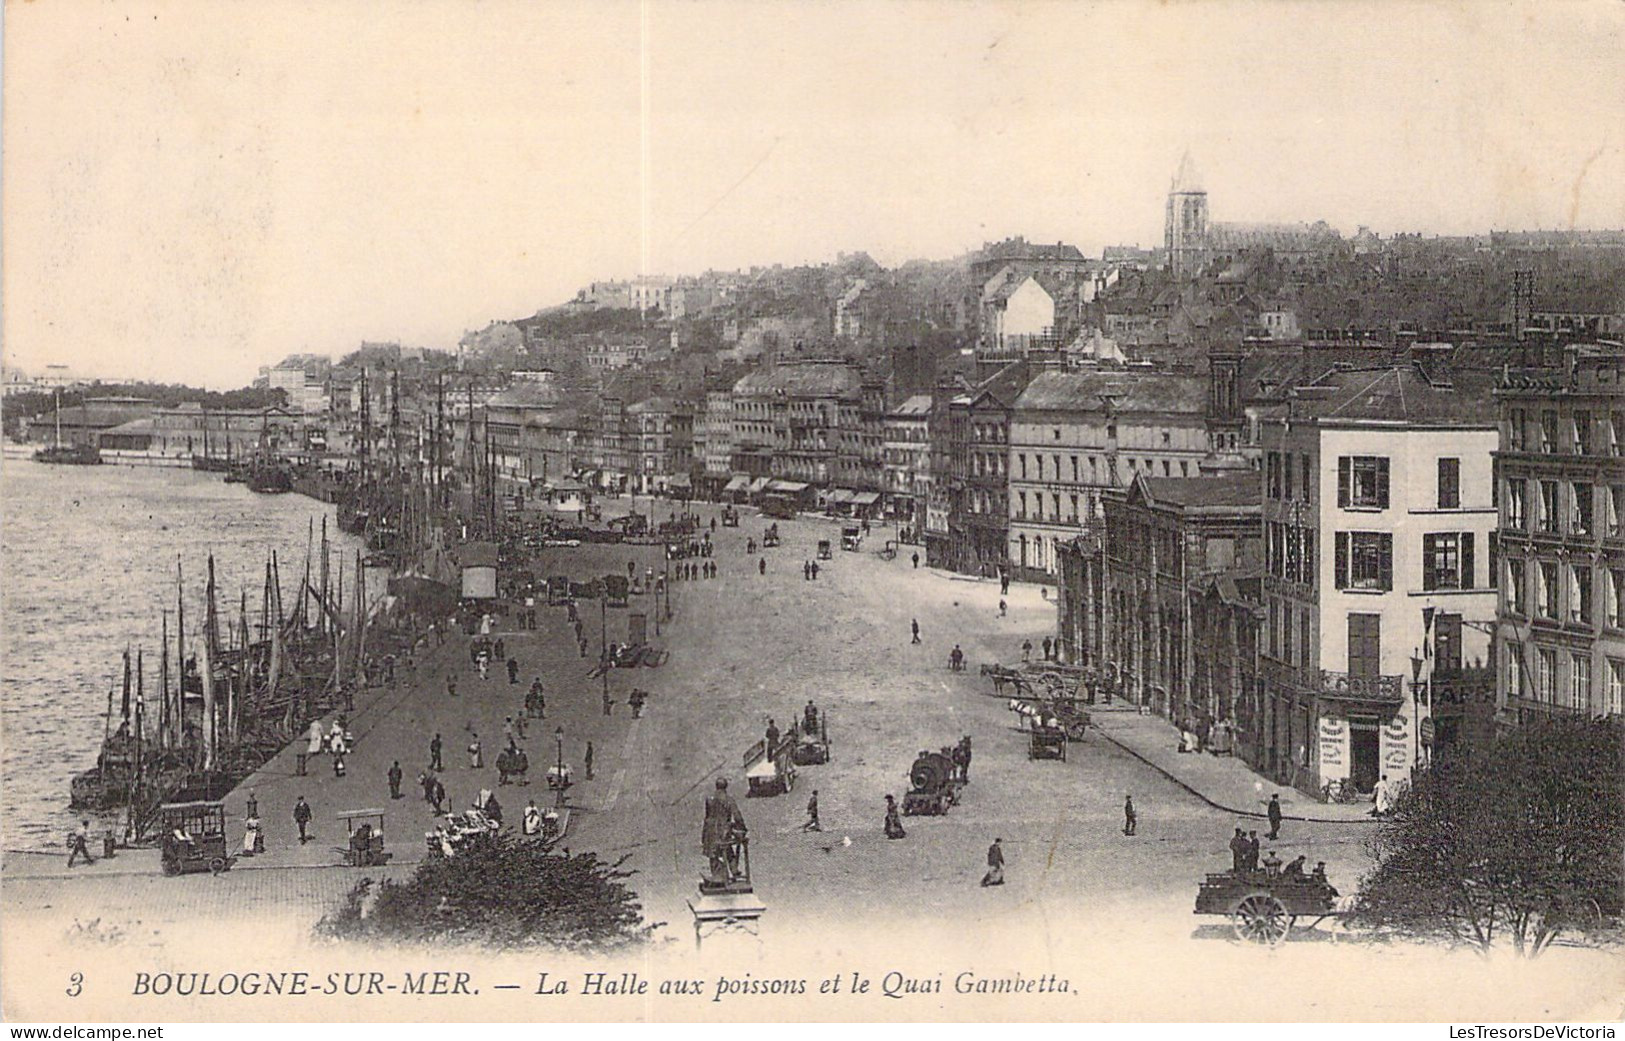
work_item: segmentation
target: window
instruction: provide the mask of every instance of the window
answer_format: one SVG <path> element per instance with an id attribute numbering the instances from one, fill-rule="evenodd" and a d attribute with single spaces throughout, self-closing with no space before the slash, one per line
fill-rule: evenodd
<path id="1" fill-rule="evenodd" d="M 1539 515 L 1537 519 L 1537 531 L 1543 533 L 1556 533 L 1559 529 L 1559 489 L 1556 481 L 1540 480 L 1540 490 Z"/>
<path id="2" fill-rule="evenodd" d="M 1284 528 L 1285 550 L 1284 577 L 1292 581 L 1298 581 L 1299 577 L 1300 557 L 1300 529 L 1294 526 Z"/>
<path id="3" fill-rule="evenodd" d="M 1427 590 L 1446 589 L 1470 589 L 1474 587 L 1473 533 L 1436 533 L 1423 536 L 1423 588 Z"/>
<path id="4" fill-rule="evenodd" d="M 1509 641 L 1504 644 L 1503 657 L 1506 664 L 1506 694 L 1510 697 L 1527 697 L 1523 665 L 1518 645 Z"/>
<path id="5" fill-rule="evenodd" d="M 1023 491 L 1018 493 L 1018 515 L 1021 519 L 1025 519 L 1027 515 L 1027 493 Z"/>
<path id="6" fill-rule="evenodd" d="M 1510 613 L 1518 615 L 1527 615 L 1526 584 L 1526 566 L 1522 560 L 1507 560 L 1506 565 L 1506 599 L 1507 609 Z"/>
<path id="7" fill-rule="evenodd" d="M 1590 625 L 1592 621 L 1592 572 L 1589 565 L 1570 565 L 1568 620 L 1573 623 Z"/>
<path id="8" fill-rule="evenodd" d="M 1605 534 L 1611 537 L 1616 537 L 1622 534 L 1622 525 L 1625 525 L 1625 487 L 1619 486 L 1612 486 L 1607 489 L 1605 500 L 1607 511 Z"/>
<path id="9" fill-rule="evenodd" d="M 1295 498 L 1293 457 L 1291 453 L 1283 453 L 1283 497 L 1289 500 Z"/>
<path id="10" fill-rule="evenodd" d="M 1611 569 L 1605 572 L 1608 584 L 1607 594 L 1605 601 L 1606 618 L 1608 626 L 1615 628 L 1625 627 L 1625 570 Z"/>
<path id="11" fill-rule="evenodd" d="M 1505 511 L 1505 526 L 1511 529 L 1522 531 L 1526 529 L 1527 515 L 1527 480 L 1520 478 L 1509 478 L 1506 482 Z"/>
<path id="12" fill-rule="evenodd" d="M 1508 448 L 1513 451 L 1521 451 L 1525 450 L 1527 418 L 1525 411 L 1521 409 L 1511 409 L 1509 417 L 1507 434 L 1508 436 Z"/>
<path id="13" fill-rule="evenodd" d="M 1071 513 L 1071 520 L 1073 524 L 1079 523 L 1079 499 L 1078 494 L 1074 493 L 1070 495 Z"/>
<path id="14" fill-rule="evenodd" d="M 1293 649 L 1293 612 L 1291 606 L 1284 603 L 1281 615 L 1281 626 L 1282 660 L 1290 665 L 1294 662 Z"/>
<path id="15" fill-rule="evenodd" d="M 1337 532 L 1335 538 L 1335 558 L 1337 589 L 1388 591 L 1392 589 L 1392 534 L 1382 532 L 1358 532 Z"/>
<path id="16" fill-rule="evenodd" d="M 1553 453 L 1557 451 L 1558 429 L 1558 416 L 1556 410 L 1546 410 L 1541 413 L 1541 453 Z"/>
<path id="17" fill-rule="evenodd" d="M 1368 613 L 1349 613 L 1348 618 L 1348 674 L 1352 677 L 1374 677 L 1380 675 L 1380 615 Z"/>
<path id="18" fill-rule="evenodd" d="M 1592 684 L 1591 661 L 1589 654 L 1571 654 L 1570 708 L 1585 709 L 1590 705 Z"/>
<path id="19" fill-rule="evenodd" d="M 1059 522 L 1061 519 L 1061 501 L 1059 493 L 1052 493 L 1052 502 L 1053 508 L 1052 517 L 1054 521 Z"/>
<path id="20" fill-rule="evenodd" d="M 1540 616 L 1552 620 L 1558 620 L 1559 578 L 1557 564 L 1551 561 L 1539 561 L 1537 570 L 1539 611 Z"/>
<path id="21" fill-rule="evenodd" d="M 1615 659 L 1608 659 L 1608 677 L 1607 704 L 1603 707 L 1608 714 L 1618 715 L 1625 711 L 1625 660 Z"/>
<path id="22" fill-rule="evenodd" d="M 1311 486 L 1313 472 L 1310 465 L 1310 458 L 1308 453 L 1301 453 L 1300 458 L 1300 468 L 1302 476 L 1302 499 L 1307 502 L 1312 499 Z"/>
<path id="23" fill-rule="evenodd" d="M 1072 481 L 1073 483 L 1077 483 L 1079 479 L 1079 461 L 1077 456 L 1073 454 L 1070 458 Z"/>
<path id="24" fill-rule="evenodd" d="M 1305 608 L 1300 615 L 1300 645 L 1303 665 L 1308 666 L 1313 664 L 1311 653 L 1310 624 L 1310 612 Z"/>
<path id="25" fill-rule="evenodd" d="M 1042 455 L 1035 455 L 1036 479 L 1042 482 L 1044 470 Z"/>
<path id="26" fill-rule="evenodd" d="M 1439 509 L 1460 509 L 1460 460 L 1456 458 L 1440 458 L 1437 463 L 1438 477 L 1437 486 Z"/>
<path id="27" fill-rule="evenodd" d="M 1556 650 L 1548 648 L 1537 648 L 1537 654 L 1535 684 L 1535 700 L 1545 703 L 1553 703 L 1557 660 Z"/>
<path id="28" fill-rule="evenodd" d="M 1454 613 L 1439 613 L 1434 618 L 1434 653 L 1435 667 L 1438 671 L 1446 673 L 1458 673 L 1462 667 L 1462 616 Z"/>
<path id="29" fill-rule="evenodd" d="M 1625 454 L 1625 412 L 1612 412 L 1609 420 L 1610 454 L 1617 456 Z"/>
<path id="30" fill-rule="evenodd" d="M 1584 535 L 1591 533 L 1594 515 L 1592 485 L 1584 482 L 1576 482 L 1572 485 L 1570 529 L 1572 533 Z"/>
<path id="31" fill-rule="evenodd" d="M 1311 528 L 1304 528 L 1303 533 L 1303 546 L 1302 569 L 1300 580 L 1303 584 L 1313 586 L 1316 580 L 1315 530 Z"/>
<path id="32" fill-rule="evenodd" d="M 1024 481 L 1027 477 L 1027 458 L 1025 453 L 1019 455 L 1019 464 L 1020 476 Z"/>
<path id="33" fill-rule="evenodd" d="M 1269 603 L 1269 652 L 1272 657 L 1279 657 L 1278 622 L 1279 607 L 1277 601 L 1271 599 Z"/>
<path id="34" fill-rule="evenodd" d="M 1279 453 L 1273 451 L 1267 454 L 1266 468 L 1269 498 L 1277 500 L 1281 499 L 1281 458 Z"/>
<path id="35" fill-rule="evenodd" d="M 1591 412 L 1574 412 L 1574 450 L 1582 455 L 1591 455 Z"/>
<path id="36" fill-rule="evenodd" d="M 1339 506 L 1343 508 L 1376 509 L 1387 509 L 1389 502 L 1389 460 L 1385 457 L 1354 457 L 1344 456 L 1339 458 Z"/>

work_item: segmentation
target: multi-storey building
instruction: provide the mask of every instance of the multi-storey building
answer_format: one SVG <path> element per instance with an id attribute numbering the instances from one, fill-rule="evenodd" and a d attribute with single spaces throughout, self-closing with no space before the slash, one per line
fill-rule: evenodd
<path id="1" fill-rule="evenodd" d="M 667 489 L 670 472 L 670 452 L 672 404 L 668 399 L 657 396 L 637 402 L 626 408 L 626 454 L 630 465 L 628 489 L 635 493 L 650 494 Z"/>
<path id="2" fill-rule="evenodd" d="M 489 397 L 484 406 L 482 434 L 490 441 L 490 454 L 498 481 L 526 485 L 533 481 L 542 482 L 560 475 L 548 472 L 544 455 L 539 457 L 527 451 L 526 428 L 542 420 L 559 405 L 561 398 L 558 388 L 545 376 L 541 378 L 516 380 L 511 386 Z"/>
<path id="3" fill-rule="evenodd" d="M 730 480 L 733 474 L 732 455 L 733 405 L 731 388 L 706 390 L 700 410 L 696 412 L 694 443 L 695 463 L 703 475 L 702 485 L 708 496 L 716 497 Z"/>
<path id="4" fill-rule="evenodd" d="M 884 490 L 890 512 L 901 526 L 917 529 L 924 528 L 926 521 L 925 513 L 931 493 L 931 450 L 928 427 L 933 402 L 929 395 L 915 395 L 906 399 L 888 414 L 885 421 L 885 473 Z"/>
<path id="5" fill-rule="evenodd" d="M 1167 478 L 1196 476 L 1209 447 L 1205 410 L 1209 386 L 1199 377 L 1120 371 L 1047 371 L 1037 375 L 1014 404 L 1009 426 L 1009 559 L 1020 576 L 1043 581 L 1057 575 L 1059 547 L 1100 520 L 1100 494 L 1106 489 L 1126 487 L 1138 475 Z"/>
<path id="6" fill-rule="evenodd" d="M 1029 379 L 1027 363 L 1015 362 L 948 401 L 946 438 L 947 456 L 948 540 L 946 566 L 958 572 L 989 577 L 1007 571 L 1009 518 L 1008 460 L 1010 425 L 1014 408 Z"/>
<path id="7" fill-rule="evenodd" d="M 1557 364 L 1511 372 L 1494 393 L 1500 404 L 1502 439 L 1496 461 L 1499 501 L 1500 600 L 1497 610 L 1498 669 L 1496 700 L 1500 722 L 1513 726 L 1554 713 L 1597 715 L 1625 713 L 1625 381 L 1625 353 L 1617 346 L 1568 347 Z"/>
<path id="8" fill-rule="evenodd" d="M 1251 750 L 1255 768 L 1312 794 L 1347 785 L 1367 793 L 1382 776 L 1398 781 L 1429 761 L 1431 748 L 1455 741 L 1454 721 L 1430 710 L 1430 687 L 1462 690 L 1489 681 L 1482 671 L 1496 600 L 1491 538 L 1495 527 L 1491 458 L 1498 442 L 1494 418 L 1483 410 L 1489 389 L 1458 373 L 1455 384 L 1410 365 L 1336 370 L 1296 390 L 1288 405 L 1264 419 L 1261 431 L 1265 565 L 1259 689 L 1238 708 L 1238 743 Z"/>
<path id="9" fill-rule="evenodd" d="M 750 492 L 765 490 L 764 477 L 779 481 L 785 489 L 799 494 L 809 487 L 828 489 L 841 488 L 864 495 L 866 503 L 876 501 L 881 481 L 883 387 L 862 378 L 857 366 L 843 362 L 811 360 L 783 363 L 751 373 L 735 383 L 732 407 L 732 455 L 735 474 L 751 477 Z"/>

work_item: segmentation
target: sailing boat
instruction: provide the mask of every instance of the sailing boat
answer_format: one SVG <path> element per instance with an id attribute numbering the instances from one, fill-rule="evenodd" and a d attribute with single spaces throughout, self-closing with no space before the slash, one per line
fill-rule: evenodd
<path id="1" fill-rule="evenodd" d="M 33 455 L 34 462 L 73 465 L 98 465 L 103 462 L 98 449 L 92 444 L 65 445 L 62 443 L 60 390 L 55 393 L 55 432 L 54 445 L 39 449 Z"/>

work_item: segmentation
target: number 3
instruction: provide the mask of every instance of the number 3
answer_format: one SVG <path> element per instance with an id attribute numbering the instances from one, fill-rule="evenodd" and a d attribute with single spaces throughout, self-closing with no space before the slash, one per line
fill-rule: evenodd
<path id="1" fill-rule="evenodd" d="M 70 975 L 70 986 L 65 990 L 68 997 L 78 997 L 82 992 L 83 974 L 77 972 Z"/>

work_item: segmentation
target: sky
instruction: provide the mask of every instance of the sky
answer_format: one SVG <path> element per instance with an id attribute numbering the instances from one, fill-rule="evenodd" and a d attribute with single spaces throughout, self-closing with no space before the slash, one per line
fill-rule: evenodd
<path id="1" fill-rule="evenodd" d="M 1463 233 L 1500 229 L 1625 227 L 1625 3 L 1222 2 L 998 3 L 682 2 L 126 2 L 55 1 L 5 4 L 0 319 L 5 364 L 231 388 L 293 351 L 341 354 L 370 339 L 449 349 L 466 331 L 562 302 L 592 280 L 831 260 L 840 251 L 865 250 L 883 263 L 952 257 L 1009 234 L 1079 245 L 1160 244 L 1164 195 L 1185 148 L 1201 170 L 1214 220 L 1324 220 L 1343 231 Z"/>

